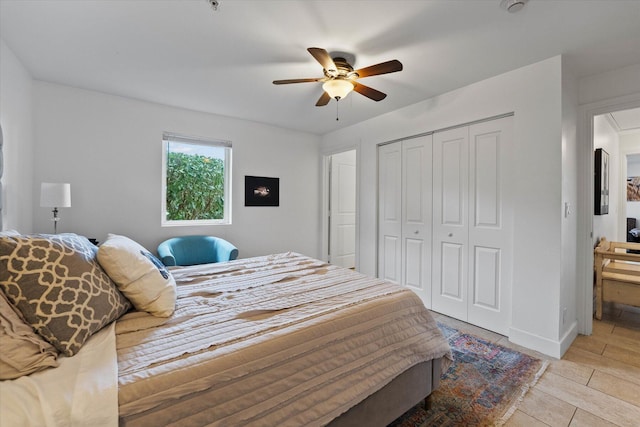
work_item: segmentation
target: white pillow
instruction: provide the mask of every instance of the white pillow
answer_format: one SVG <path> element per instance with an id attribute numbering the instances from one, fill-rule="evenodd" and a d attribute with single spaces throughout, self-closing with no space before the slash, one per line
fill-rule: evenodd
<path id="1" fill-rule="evenodd" d="M 176 286 L 174 278 L 161 262 L 141 245 L 127 237 L 113 234 L 109 234 L 107 239 L 99 248 L 97 258 L 101 266 L 116 284 L 124 296 L 128 298 L 136 309 L 147 312 L 158 317 L 168 317 L 175 311 L 176 293 Z"/>

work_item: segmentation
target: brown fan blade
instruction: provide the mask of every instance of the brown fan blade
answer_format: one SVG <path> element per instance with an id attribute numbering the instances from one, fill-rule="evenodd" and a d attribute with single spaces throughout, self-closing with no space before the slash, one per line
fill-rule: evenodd
<path id="1" fill-rule="evenodd" d="M 396 72 L 403 70 L 403 65 L 397 60 L 391 60 L 386 62 L 385 62 L 374 65 L 360 69 L 355 71 L 360 78 L 378 75 Z"/>
<path id="2" fill-rule="evenodd" d="M 312 47 L 307 49 L 310 54 L 321 64 L 324 69 L 328 71 L 337 72 L 337 68 L 333 60 L 329 54 L 326 50 L 321 48 Z"/>
<path id="3" fill-rule="evenodd" d="M 331 99 L 330 95 L 326 92 L 323 91 L 323 93 L 315 105 L 318 106 L 324 106 L 328 104 Z"/>
<path id="4" fill-rule="evenodd" d="M 355 91 L 375 101 L 380 101 L 384 99 L 387 95 L 370 87 L 361 84 L 354 81 L 354 91 Z"/>
<path id="5" fill-rule="evenodd" d="M 295 79 L 281 80 L 277 80 L 273 81 L 273 84 L 279 85 L 284 84 L 301 83 L 308 82 L 316 82 L 323 81 L 326 79 L 324 78 L 305 78 L 301 79 Z"/>

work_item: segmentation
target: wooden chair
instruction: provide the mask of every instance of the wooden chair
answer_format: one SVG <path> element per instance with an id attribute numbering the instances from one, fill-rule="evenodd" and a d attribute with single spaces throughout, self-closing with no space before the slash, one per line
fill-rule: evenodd
<path id="1" fill-rule="evenodd" d="M 594 265 L 596 273 L 596 317 L 599 321 L 602 317 L 602 301 L 613 302 L 640 307 L 640 253 L 628 253 L 627 250 L 640 251 L 640 243 L 618 242 L 609 242 L 603 237 L 594 251 Z"/>

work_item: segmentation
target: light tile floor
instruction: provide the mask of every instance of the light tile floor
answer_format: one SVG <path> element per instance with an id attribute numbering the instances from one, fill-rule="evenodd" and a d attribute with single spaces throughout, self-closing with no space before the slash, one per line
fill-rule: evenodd
<path id="1" fill-rule="evenodd" d="M 640 426 L 640 309 L 616 304 L 606 304 L 602 321 L 594 320 L 592 336 L 578 336 L 560 361 L 511 343 L 503 336 L 433 312 L 437 321 L 507 347 L 550 361 L 550 365 L 537 383 L 526 395 L 524 399 L 507 423 L 508 427 L 521 427 L 549 426 L 553 427 L 604 426 Z"/>

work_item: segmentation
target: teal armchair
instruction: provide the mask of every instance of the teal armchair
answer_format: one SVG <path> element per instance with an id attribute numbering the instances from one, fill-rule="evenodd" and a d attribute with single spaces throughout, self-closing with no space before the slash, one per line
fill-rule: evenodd
<path id="1" fill-rule="evenodd" d="M 238 249 L 231 243 L 219 237 L 196 235 L 191 235 L 172 238 L 163 242 L 158 246 L 157 251 L 160 259 L 165 266 L 184 266 L 228 261 L 236 259 L 238 255 Z"/>

